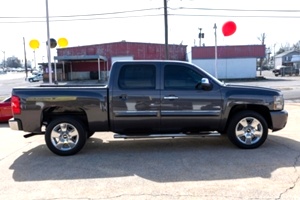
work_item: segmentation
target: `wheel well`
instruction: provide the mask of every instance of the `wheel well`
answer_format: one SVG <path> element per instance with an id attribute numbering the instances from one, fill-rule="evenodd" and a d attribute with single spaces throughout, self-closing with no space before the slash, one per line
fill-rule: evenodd
<path id="1" fill-rule="evenodd" d="M 268 125 L 268 128 L 272 128 L 272 122 L 270 112 L 268 108 L 266 106 L 258 105 L 248 104 L 250 105 L 237 105 L 232 108 L 229 115 L 227 122 L 232 118 L 235 114 L 241 111 L 248 110 L 254 111 L 260 114 L 266 121 Z M 226 131 L 227 129 L 228 123 L 227 123 L 226 127 Z"/>
<path id="2" fill-rule="evenodd" d="M 50 107 L 45 109 L 44 109 L 42 113 L 42 125 L 43 125 L 47 126 L 50 122 L 56 118 L 61 117 L 73 118 L 79 120 L 86 128 L 86 130 L 89 130 L 88 121 L 86 113 L 83 109 L 79 108 L 63 107 Z"/>

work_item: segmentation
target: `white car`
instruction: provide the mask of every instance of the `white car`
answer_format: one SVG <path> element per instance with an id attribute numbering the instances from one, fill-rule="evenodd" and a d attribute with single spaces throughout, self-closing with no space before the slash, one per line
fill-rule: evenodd
<path id="1" fill-rule="evenodd" d="M 36 82 L 44 80 L 43 79 L 43 74 L 41 73 L 36 73 L 38 74 L 33 74 L 26 79 L 30 82 Z"/>

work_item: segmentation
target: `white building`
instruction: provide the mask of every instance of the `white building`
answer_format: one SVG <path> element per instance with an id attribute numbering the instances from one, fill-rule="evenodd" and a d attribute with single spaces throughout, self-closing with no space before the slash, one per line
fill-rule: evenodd
<path id="1" fill-rule="evenodd" d="M 216 50 L 214 46 L 202 47 L 192 47 L 192 51 L 191 62 L 199 66 L 211 74 L 219 79 L 226 79 L 249 78 L 256 78 L 257 60 L 259 58 L 265 58 L 265 45 L 242 45 L 240 46 L 217 46 L 217 59 L 215 56 L 215 50 Z"/>

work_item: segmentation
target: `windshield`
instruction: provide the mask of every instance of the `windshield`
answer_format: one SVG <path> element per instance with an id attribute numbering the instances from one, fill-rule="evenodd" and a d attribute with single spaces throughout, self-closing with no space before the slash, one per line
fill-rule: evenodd
<path id="1" fill-rule="evenodd" d="M 201 70 L 207 77 L 215 82 L 220 85 L 225 85 L 225 83 L 216 78 L 209 73 L 207 72 L 203 69 L 197 65 L 192 63 L 189 63 L 192 65 Z"/>

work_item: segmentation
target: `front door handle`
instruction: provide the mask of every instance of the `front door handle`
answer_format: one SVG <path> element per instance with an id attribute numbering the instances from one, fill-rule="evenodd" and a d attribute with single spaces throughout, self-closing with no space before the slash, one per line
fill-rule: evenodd
<path id="1" fill-rule="evenodd" d="M 179 98 L 176 96 L 165 96 L 164 99 L 169 100 L 174 100 Z"/>

